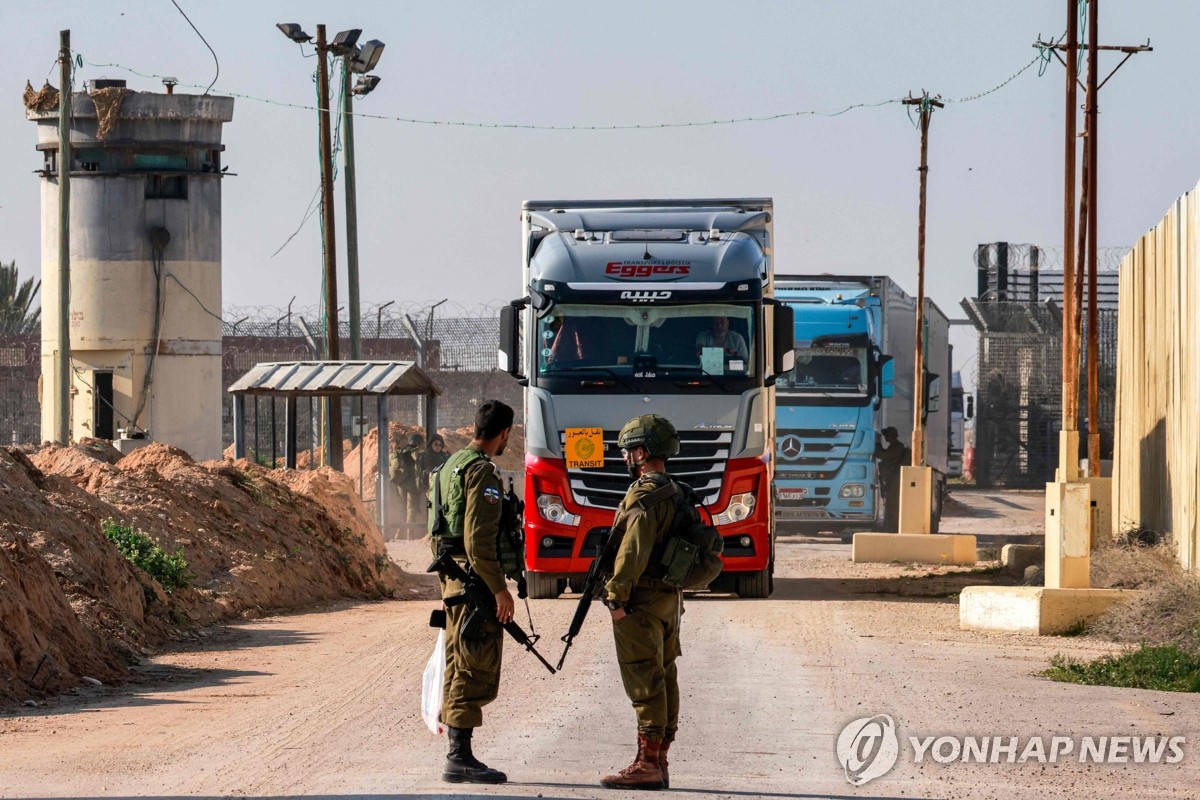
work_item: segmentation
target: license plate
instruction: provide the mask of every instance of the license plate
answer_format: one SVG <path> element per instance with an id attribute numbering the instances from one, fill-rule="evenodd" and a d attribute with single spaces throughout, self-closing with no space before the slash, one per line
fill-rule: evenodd
<path id="1" fill-rule="evenodd" d="M 807 488 L 780 488 L 778 491 L 778 496 L 780 500 L 800 500 L 805 498 L 808 494 Z"/>
<path id="2" fill-rule="evenodd" d="M 780 509 L 776 516 L 790 520 L 811 519 L 830 519 L 828 513 L 822 509 L 808 508 L 803 508 L 799 509 Z"/>

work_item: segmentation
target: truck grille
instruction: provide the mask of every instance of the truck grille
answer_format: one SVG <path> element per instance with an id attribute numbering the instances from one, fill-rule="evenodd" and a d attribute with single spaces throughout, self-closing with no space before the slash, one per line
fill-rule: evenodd
<path id="1" fill-rule="evenodd" d="M 729 457 L 732 433 L 727 431 L 680 431 L 680 453 L 668 461 L 671 476 L 690 485 L 705 503 L 716 502 L 720 493 L 722 476 Z M 601 469 L 568 469 L 568 477 L 575 502 L 581 505 L 615 510 L 627 491 L 631 482 L 617 446 L 618 430 L 604 430 L 603 434 L 605 463 Z M 565 446 L 565 431 L 560 436 L 560 445 Z"/>
<path id="2" fill-rule="evenodd" d="M 831 474 L 836 472 L 848 456 L 855 434 L 855 430 L 794 429 L 780 432 L 776 441 L 777 469 L 781 477 L 789 477 L 788 473 Z"/>

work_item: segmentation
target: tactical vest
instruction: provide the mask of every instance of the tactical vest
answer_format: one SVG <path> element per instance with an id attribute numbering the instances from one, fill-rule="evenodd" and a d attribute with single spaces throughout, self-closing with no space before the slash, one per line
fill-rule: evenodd
<path id="1" fill-rule="evenodd" d="M 464 536 L 464 527 L 466 504 L 463 473 L 474 462 L 481 459 L 489 460 L 485 454 L 470 448 L 463 448 L 452 455 L 436 472 L 435 486 L 431 486 L 429 498 L 431 512 L 428 516 L 428 531 L 430 535 L 444 539 L 456 539 L 461 540 Z"/>
<path id="2" fill-rule="evenodd" d="M 434 538 L 438 548 L 447 547 L 456 555 L 464 555 L 466 498 L 464 472 L 479 459 L 490 460 L 484 453 L 468 448 L 458 451 L 433 472 L 429 494 L 428 533 Z M 507 494 L 501 497 L 502 508 L 497 541 L 497 560 L 504 574 L 519 583 L 519 596 L 524 598 L 524 539 L 522 515 L 523 505 L 514 497 Z"/>

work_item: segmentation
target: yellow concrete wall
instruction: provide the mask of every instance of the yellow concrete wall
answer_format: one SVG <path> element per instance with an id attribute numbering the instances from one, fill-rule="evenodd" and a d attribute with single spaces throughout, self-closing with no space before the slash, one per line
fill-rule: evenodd
<path id="1" fill-rule="evenodd" d="M 1118 532 L 1141 526 L 1172 535 L 1181 565 L 1194 572 L 1200 562 L 1200 511 L 1197 494 L 1200 483 L 1200 264 L 1197 255 L 1197 218 L 1200 213 L 1200 186 L 1176 200 L 1161 222 L 1138 241 L 1121 265 L 1115 448 L 1113 473 L 1114 489 L 1113 528 Z"/>

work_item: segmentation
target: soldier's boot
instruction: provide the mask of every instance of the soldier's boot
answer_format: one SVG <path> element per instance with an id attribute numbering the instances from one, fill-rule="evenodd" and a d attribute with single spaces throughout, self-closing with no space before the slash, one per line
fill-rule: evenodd
<path id="1" fill-rule="evenodd" d="M 659 752 L 658 764 L 663 778 L 663 789 L 669 789 L 668 753 L 672 740 L 665 738 L 660 747 Z"/>
<path id="2" fill-rule="evenodd" d="M 638 750 L 634 760 L 629 766 L 614 775 L 608 775 L 602 778 L 601 784 L 604 788 L 657 790 L 665 788 L 663 772 L 660 767 L 661 743 L 648 741 L 644 736 L 638 735 Z"/>
<path id="3" fill-rule="evenodd" d="M 475 757 L 472 752 L 472 740 L 473 728 L 458 728 L 447 726 L 449 743 L 449 749 L 442 778 L 444 782 L 459 783 L 474 783 L 501 784 L 507 781 L 506 773 L 490 768 Z"/>

